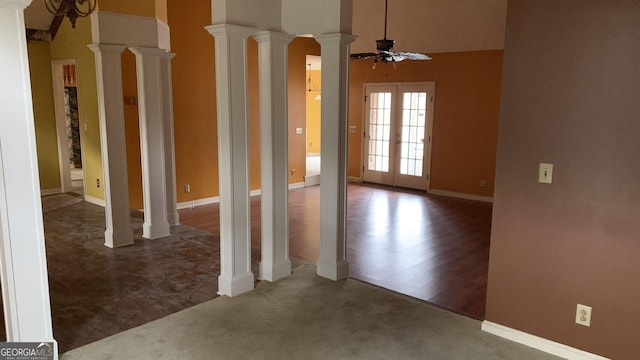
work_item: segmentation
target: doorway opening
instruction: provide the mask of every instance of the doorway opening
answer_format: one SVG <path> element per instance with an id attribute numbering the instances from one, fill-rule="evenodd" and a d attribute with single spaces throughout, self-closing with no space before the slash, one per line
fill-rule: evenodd
<path id="1" fill-rule="evenodd" d="M 429 190 L 429 180 L 431 149 L 431 138 L 433 118 L 433 101 L 435 93 L 435 83 L 365 84 L 365 139 L 363 153 L 363 181 L 422 190 Z"/>
<path id="2" fill-rule="evenodd" d="M 305 186 L 316 185 L 320 183 L 321 141 L 321 56 L 311 55 L 306 55 L 307 72 L 306 89 L 306 163 Z"/>
<path id="3" fill-rule="evenodd" d="M 52 62 L 53 87 L 56 123 L 61 186 L 61 192 L 66 193 L 75 193 L 84 196 L 84 178 L 81 134 L 84 128 L 80 120 L 75 59 Z"/>

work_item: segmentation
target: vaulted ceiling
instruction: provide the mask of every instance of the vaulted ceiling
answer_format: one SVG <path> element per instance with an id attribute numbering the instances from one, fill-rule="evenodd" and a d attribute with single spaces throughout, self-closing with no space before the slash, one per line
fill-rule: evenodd
<path id="1" fill-rule="evenodd" d="M 388 9 L 388 24 L 387 37 L 396 40 L 396 50 L 430 53 L 500 49 L 504 48 L 504 33 L 506 25 L 506 16 L 507 0 L 389 0 Z M 359 37 L 351 46 L 352 52 L 366 52 L 375 50 L 375 40 L 384 37 L 384 10 L 385 0 L 353 0 L 353 27 L 351 32 Z M 57 19 L 47 11 L 43 0 L 34 0 L 25 11 L 25 21 L 27 29 L 32 29 L 49 31 L 55 28 L 62 19 Z"/>

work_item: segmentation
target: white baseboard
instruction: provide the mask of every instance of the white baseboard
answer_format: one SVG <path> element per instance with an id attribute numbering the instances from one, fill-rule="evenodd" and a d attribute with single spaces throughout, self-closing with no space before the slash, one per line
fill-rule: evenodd
<path id="1" fill-rule="evenodd" d="M 87 202 L 103 207 L 105 207 L 105 200 L 90 196 L 85 194 L 84 196 L 84 200 Z"/>
<path id="2" fill-rule="evenodd" d="M 436 195 L 446 196 L 451 197 L 464 199 L 484 202 L 493 203 L 493 197 L 483 196 L 473 194 L 461 193 L 443 190 L 435 189 L 429 189 L 428 193 Z"/>
<path id="3" fill-rule="evenodd" d="M 261 189 L 254 189 L 256 190 L 251 190 L 250 193 L 250 197 L 256 196 L 260 196 L 261 194 Z"/>
<path id="4" fill-rule="evenodd" d="M 568 359 L 577 360 L 609 360 L 607 358 L 578 349 L 547 339 L 485 320 L 482 322 L 481 329 L 486 332 L 530 347 L 557 356 Z"/>
<path id="5" fill-rule="evenodd" d="M 293 183 L 288 185 L 288 188 L 289 190 L 301 188 L 305 187 L 305 183 L 303 182 L 299 182 L 297 183 Z"/>
<path id="6" fill-rule="evenodd" d="M 354 177 L 350 176 L 348 178 L 348 182 L 357 183 L 361 183 L 363 182 L 362 178 L 358 177 Z"/>
<path id="7" fill-rule="evenodd" d="M 58 194 L 62 193 L 62 192 L 61 188 L 53 188 L 51 189 L 42 189 L 40 190 L 41 196 L 55 195 Z"/>
<path id="8" fill-rule="evenodd" d="M 181 209 L 192 208 L 195 206 L 207 205 L 210 204 L 219 203 L 220 199 L 217 195 L 216 197 L 212 197 L 194 200 L 192 201 L 178 202 L 177 205 L 177 209 Z"/>
<path id="9" fill-rule="evenodd" d="M 192 208 L 196 206 L 206 205 L 210 204 L 219 203 L 221 198 L 217 195 L 216 197 L 212 197 L 199 199 L 190 201 L 181 202 L 177 203 L 177 209 L 181 209 Z M 288 188 L 291 190 L 292 189 L 300 188 L 304 187 L 304 182 L 289 184 Z M 257 196 L 261 195 L 261 189 L 250 190 L 250 196 Z"/>
<path id="10" fill-rule="evenodd" d="M 305 187 L 308 186 L 320 185 L 320 174 L 316 174 L 318 175 L 305 176 L 304 179 L 304 183 Z"/>

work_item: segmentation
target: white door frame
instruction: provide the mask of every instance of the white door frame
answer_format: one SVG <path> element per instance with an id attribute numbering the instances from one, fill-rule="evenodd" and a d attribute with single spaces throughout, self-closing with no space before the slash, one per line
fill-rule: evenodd
<path id="1" fill-rule="evenodd" d="M 427 89 L 427 107 L 425 135 L 426 142 L 425 145 L 425 155 L 423 161 L 423 171 L 426 172 L 426 184 L 424 190 L 429 191 L 431 180 L 431 165 L 433 134 L 434 108 L 435 102 L 435 91 L 436 85 L 435 81 L 429 81 L 427 82 L 399 82 L 377 83 L 364 83 L 363 88 L 362 117 L 361 135 L 362 140 L 361 149 L 361 161 L 362 167 L 361 177 L 364 181 L 364 175 L 366 166 L 366 148 L 367 144 L 366 133 L 369 129 L 366 129 L 369 108 L 365 99 L 369 87 L 373 88 L 378 87 L 382 88 L 397 87 L 397 92 L 395 102 L 393 106 L 397 108 L 397 112 L 392 113 L 392 118 L 400 116 L 396 105 L 400 103 L 399 97 L 404 89 L 414 89 L 422 87 Z M 396 161 L 397 156 L 394 153 L 394 163 L 393 167 L 388 170 L 396 174 L 398 165 Z"/>
<path id="2" fill-rule="evenodd" d="M 61 189 L 62 193 L 71 192 L 72 186 L 70 172 L 68 140 L 65 108 L 63 68 L 64 65 L 76 65 L 76 59 L 65 59 L 63 60 L 56 60 L 52 61 L 52 81 L 55 112 L 58 154 Z M 83 143 L 81 134 L 81 153 L 83 153 Z M 77 84 L 78 73 L 76 69 L 75 75 Z M 83 126 L 80 124 L 80 133 L 82 133 Z M 83 165 L 84 170 L 84 157 L 82 157 Z M 78 113 L 80 106 L 78 99 Z"/>

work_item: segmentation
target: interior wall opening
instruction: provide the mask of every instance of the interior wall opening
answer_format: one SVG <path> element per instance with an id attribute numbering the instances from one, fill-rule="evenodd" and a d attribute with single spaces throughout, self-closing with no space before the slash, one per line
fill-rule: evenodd
<path id="1" fill-rule="evenodd" d="M 307 74 L 306 85 L 306 163 L 305 186 L 320 184 L 321 147 L 321 103 L 322 99 L 321 88 L 321 56 L 313 55 L 306 55 Z"/>

